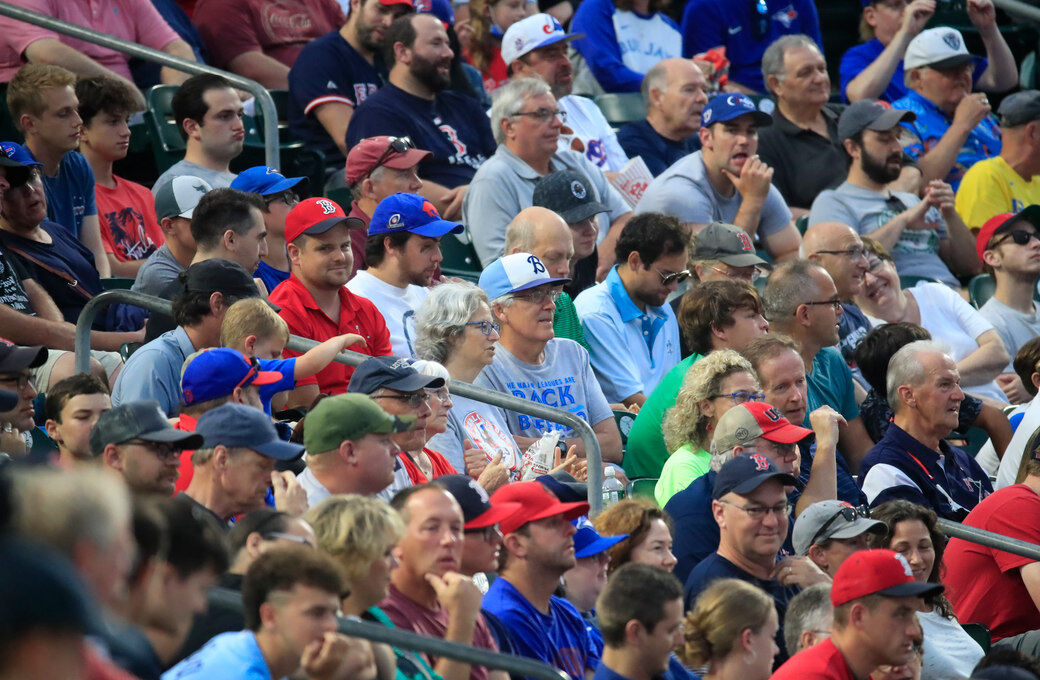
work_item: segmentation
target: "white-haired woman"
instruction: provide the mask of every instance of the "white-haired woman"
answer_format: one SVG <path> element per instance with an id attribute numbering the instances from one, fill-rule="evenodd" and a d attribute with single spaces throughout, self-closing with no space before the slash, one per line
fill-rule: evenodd
<path id="1" fill-rule="evenodd" d="M 655 489 L 655 497 L 662 508 L 674 494 L 685 489 L 695 479 L 708 471 L 711 456 L 708 452 L 714 429 L 722 415 L 735 405 L 764 399 L 760 386 L 751 364 L 736 351 L 724 349 L 712 352 L 694 363 L 685 376 L 674 406 L 667 411 L 662 428 L 666 445 L 671 453 L 664 466 Z"/>
<path id="2" fill-rule="evenodd" d="M 494 321 L 486 294 L 474 284 L 460 282 L 443 284 L 434 288 L 418 310 L 416 318 L 416 354 L 421 359 L 441 364 L 451 380 L 472 382 L 484 367 L 493 361 L 499 326 Z M 522 454 L 509 432 L 506 418 L 500 408 L 453 394 L 452 403 L 443 422 L 445 429 L 434 433 L 427 444 L 427 449 L 438 451 L 457 469 L 477 478 L 486 489 L 490 490 L 508 481 L 518 479 L 521 467 Z M 440 421 L 434 416 L 429 422 L 435 423 Z"/>

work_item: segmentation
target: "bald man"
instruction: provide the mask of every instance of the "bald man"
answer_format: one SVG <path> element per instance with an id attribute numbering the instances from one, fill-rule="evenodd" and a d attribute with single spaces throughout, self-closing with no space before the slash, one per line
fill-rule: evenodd
<path id="1" fill-rule="evenodd" d="M 852 355 L 855 348 L 872 327 L 861 310 L 850 301 L 861 292 L 865 275 L 868 270 L 866 255 L 861 238 L 851 226 L 837 222 L 822 222 L 809 228 L 804 235 L 801 250 L 803 256 L 825 269 L 832 279 L 839 298 L 842 302 L 843 313 L 838 320 L 839 341 L 838 348 L 853 371 L 853 375 L 861 385 L 865 385 L 862 375 L 855 369 Z"/>
<path id="2" fill-rule="evenodd" d="M 505 254 L 524 252 L 535 254 L 546 268 L 548 277 L 567 278 L 571 276 L 572 261 L 574 257 L 574 244 L 572 230 L 560 215 L 546 208 L 534 206 L 520 211 L 506 227 Z M 574 340 L 589 351 L 571 296 L 563 291 L 556 303 L 554 322 L 555 337 Z"/>
<path id="3" fill-rule="evenodd" d="M 647 112 L 646 119 L 625 125 L 617 133 L 618 140 L 629 157 L 640 156 L 655 177 L 678 160 L 700 148 L 699 131 L 701 113 L 708 100 L 706 92 L 707 82 L 700 68 L 691 59 L 671 58 L 659 62 L 647 72 L 642 84 L 641 93 Z"/>

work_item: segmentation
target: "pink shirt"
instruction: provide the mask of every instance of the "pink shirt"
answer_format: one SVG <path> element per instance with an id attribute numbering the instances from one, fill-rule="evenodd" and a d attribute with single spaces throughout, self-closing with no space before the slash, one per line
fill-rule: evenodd
<path id="1" fill-rule="evenodd" d="M 161 50 L 180 37 L 168 25 L 149 0 L 5 0 L 12 4 L 115 37 L 156 49 Z M 32 43 L 43 38 L 56 38 L 113 71 L 129 79 L 131 75 L 126 55 L 104 47 L 82 41 L 36 26 L 5 17 L 0 17 L 0 82 L 9 82 L 24 62 L 22 56 L 27 47 Z"/>

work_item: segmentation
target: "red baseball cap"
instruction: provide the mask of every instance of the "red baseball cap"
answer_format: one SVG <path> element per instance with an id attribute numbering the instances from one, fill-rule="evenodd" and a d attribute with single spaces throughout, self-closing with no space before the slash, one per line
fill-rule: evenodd
<path id="1" fill-rule="evenodd" d="M 786 444 L 796 443 L 814 433 L 812 430 L 790 423 L 785 416 L 774 407 L 767 403 L 759 401 L 751 401 L 735 406 L 725 413 L 716 425 L 710 447 L 711 453 L 722 453 L 739 445 L 743 446 L 752 441 L 761 437 L 774 442 Z"/>
<path id="2" fill-rule="evenodd" d="M 405 5 L 410 8 L 414 9 L 413 0 L 379 0 L 382 5 L 386 6 L 401 5 Z"/>
<path id="3" fill-rule="evenodd" d="M 563 514 L 567 520 L 571 520 L 588 513 L 590 503 L 582 502 L 563 503 L 541 484 L 535 481 L 511 483 L 499 488 L 491 497 L 491 505 L 496 506 L 503 503 L 520 503 L 522 509 L 499 522 L 503 534 L 510 534 L 529 522 Z"/>
<path id="4" fill-rule="evenodd" d="M 289 244 L 303 234 L 314 235 L 321 234 L 340 224 L 345 224 L 351 228 L 364 228 L 364 222 L 357 217 L 348 217 L 340 206 L 333 200 L 322 197 L 313 197 L 301 201 L 287 214 L 285 222 L 285 240 Z"/>
<path id="5" fill-rule="evenodd" d="M 921 583 L 914 580 L 911 567 L 902 555 L 890 550 L 877 549 L 856 552 L 843 562 L 834 576 L 830 593 L 832 605 L 836 607 L 847 602 L 870 595 L 897 597 L 913 596 L 920 597 L 942 592 L 944 588 L 942 584 L 926 582 Z"/>
<path id="6" fill-rule="evenodd" d="M 398 138 L 383 135 L 363 139 L 349 151 L 346 160 L 345 175 L 348 186 L 353 186 L 381 165 L 395 169 L 409 169 L 431 156 L 431 152 L 414 148 L 408 138 Z M 399 151 L 394 145 L 405 150 Z"/>
<path id="7" fill-rule="evenodd" d="M 1016 213 L 1004 213 L 996 215 L 987 220 L 978 232 L 976 243 L 977 253 L 981 261 L 990 240 L 999 233 L 1009 229 L 1014 222 L 1022 220 L 1031 224 L 1040 231 L 1040 205 L 1031 205 Z"/>

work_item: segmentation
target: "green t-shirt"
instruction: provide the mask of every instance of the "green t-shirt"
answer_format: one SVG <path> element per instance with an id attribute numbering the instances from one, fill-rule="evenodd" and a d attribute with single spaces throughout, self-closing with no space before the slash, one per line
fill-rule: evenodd
<path id="1" fill-rule="evenodd" d="M 675 405 L 678 394 L 687 371 L 702 355 L 694 353 L 679 363 L 667 373 L 642 406 L 630 430 L 622 466 L 629 478 L 648 477 L 660 477 L 665 463 L 669 456 L 663 437 L 662 426 L 666 411 Z"/>
<path id="2" fill-rule="evenodd" d="M 419 654 L 411 650 L 398 649 L 394 647 L 397 665 L 397 671 L 395 680 L 443 680 L 442 676 L 436 673 Z M 362 618 L 372 622 L 378 622 L 390 628 L 397 628 L 383 611 L 374 606 L 366 611 Z"/>
<path id="3" fill-rule="evenodd" d="M 553 325 L 555 337 L 569 339 L 579 343 L 585 350 L 592 352 L 585 339 L 581 324 L 572 299 L 566 292 L 562 292 L 557 302 Z"/>
<path id="4" fill-rule="evenodd" d="M 670 455 L 664 465 L 655 489 L 655 497 L 660 507 L 664 507 L 673 495 L 687 488 L 689 484 L 699 477 L 707 473 L 711 457 L 710 453 L 701 449 L 694 449 L 692 443 L 686 443 Z"/>

